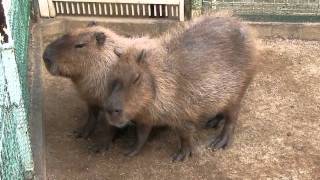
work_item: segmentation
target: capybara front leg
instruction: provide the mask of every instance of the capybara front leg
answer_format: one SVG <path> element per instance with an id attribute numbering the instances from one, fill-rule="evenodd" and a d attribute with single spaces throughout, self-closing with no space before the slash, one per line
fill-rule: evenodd
<path id="1" fill-rule="evenodd" d="M 137 141 L 133 148 L 129 150 L 126 154 L 128 156 L 133 156 L 137 155 L 145 144 L 149 136 L 153 126 L 140 123 L 137 123 L 137 130 L 136 128 L 137 134 Z"/>
<path id="2" fill-rule="evenodd" d="M 180 142 L 180 145 L 178 150 L 172 157 L 172 161 L 184 161 L 184 160 L 192 155 L 193 145 L 193 135 L 195 128 L 192 124 L 189 124 L 182 128 L 176 128 L 176 130 L 178 134 Z"/>
<path id="3" fill-rule="evenodd" d="M 214 149 L 226 148 L 230 143 L 231 145 L 231 139 L 233 135 L 235 124 L 238 118 L 239 106 L 234 106 L 234 107 L 227 110 L 223 113 L 225 121 L 225 123 L 221 133 L 215 138 L 210 142 L 210 147 Z"/>
<path id="4" fill-rule="evenodd" d="M 113 141 L 118 131 L 119 130 L 115 127 L 111 125 L 105 120 L 105 115 L 104 117 L 101 113 L 99 119 L 100 121 L 105 123 L 105 126 L 102 140 L 96 144 L 93 148 L 93 151 L 97 153 L 105 150 L 109 150 L 112 146 Z"/>
<path id="5" fill-rule="evenodd" d="M 87 138 L 92 134 L 95 129 L 96 125 L 98 121 L 98 117 L 100 109 L 97 107 L 93 106 L 89 106 L 88 109 L 88 113 L 89 115 L 87 121 L 84 126 L 74 131 L 76 136 L 76 138 Z"/>

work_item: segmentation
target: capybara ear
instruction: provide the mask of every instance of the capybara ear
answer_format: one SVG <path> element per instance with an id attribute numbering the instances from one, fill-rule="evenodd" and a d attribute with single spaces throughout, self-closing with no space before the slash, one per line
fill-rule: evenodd
<path id="1" fill-rule="evenodd" d="M 144 48 L 139 54 L 137 60 L 138 63 L 142 63 L 144 60 L 146 56 L 146 51 Z"/>
<path id="2" fill-rule="evenodd" d="M 96 25 L 98 24 L 94 21 L 92 21 L 88 23 L 87 26 L 88 27 L 98 26 Z"/>
<path id="3" fill-rule="evenodd" d="M 95 36 L 97 43 L 97 45 L 101 46 L 105 43 L 106 37 L 106 35 L 102 32 L 97 32 L 96 31 Z"/>
<path id="4" fill-rule="evenodd" d="M 122 53 L 123 55 L 123 50 L 120 48 L 116 48 L 115 47 L 114 52 L 118 57 L 121 57 Z"/>

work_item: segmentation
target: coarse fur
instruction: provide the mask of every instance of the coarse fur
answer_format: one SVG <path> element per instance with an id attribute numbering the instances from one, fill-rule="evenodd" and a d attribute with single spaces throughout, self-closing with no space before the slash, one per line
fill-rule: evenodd
<path id="1" fill-rule="evenodd" d="M 98 116 L 102 106 L 102 102 L 107 92 L 106 87 L 106 83 L 108 80 L 108 73 L 113 64 L 117 63 L 118 56 L 114 54 L 114 48 L 123 48 L 132 44 L 141 43 L 147 44 L 150 40 L 148 37 L 136 38 L 125 38 L 104 27 L 98 26 L 94 23 L 90 23 L 88 27 L 77 29 L 57 39 L 46 47 L 43 56 L 44 61 L 47 69 L 52 75 L 65 77 L 71 79 L 79 93 L 81 98 L 87 103 L 89 112 L 89 117 L 86 124 L 76 132 L 78 137 L 82 137 L 87 138 L 93 131 L 97 122 Z"/>
<path id="2" fill-rule="evenodd" d="M 229 143 L 238 115 L 241 100 L 254 74 L 258 56 L 253 36 L 248 27 L 236 18 L 230 17 L 202 16 L 189 23 L 183 24 L 174 30 L 167 33 L 158 40 L 146 45 L 132 46 L 116 52 L 121 59 L 110 70 L 108 89 L 109 95 L 105 103 L 105 114 L 110 124 L 121 127 L 133 119 L 143 128 L 161 125 L 167 125 L 175 129 L 179 135 L 181 144 L 179 150 L 174 156 L 173 160 L 182 160 L 191 155 L 192 147 L 192 133 L 195 132 L 196 127 L 206 123 L 208 119 L 221 114 L 225 117 L 225 123 L 222 132 L 217 138 L 212 140 L 210 144 L 213 148 L 223 148 Z M 132 155 L 136 155 L 144 142 L 138 140 L 138 144 Z M 144 129 L 146 137 L 150 131 Z"/>

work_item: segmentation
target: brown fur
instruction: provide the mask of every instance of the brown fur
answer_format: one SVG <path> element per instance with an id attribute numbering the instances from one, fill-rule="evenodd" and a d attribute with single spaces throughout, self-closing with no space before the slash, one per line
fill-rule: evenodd
<path id="1" fill-rule="evenodd" d="M 189 23 L 184 24 L 172 31 L 167 33 L 158 40 L 152 43 L 125 48 L 124 53 L 117 53 L 121 59 L 115 64 L 110 73 L 109 83 L 110 93 L 105 104 L 106 116 L 111 124 L 120 127 L 133 119 L 139 124 L 147 126 L 168 125 L 177 130 L 182 144 L 178 152 L 174 157 L 174 160 L 182 160 L 191 153 L 192 145 L 192 133 L 197 126 L 220 113 L 224 115 L 226 121 L 222 133 L 210 144 L 216 148 L 225 147 L 231 137 L 238 114 L 240 102 L 254 74 L 257 55 L 256 47 L 250 29 L 235 18 L 225 17 L 202 16 Z M 120 110 L 115 111 L 115 107 Z"/>
<path id="2" fill-rule="evenodd" d="M 84 28 L 78 29 L 65 35 L 48 45 L 44 54 L 47 53 L 54 62 L 48 70 L 52 74 L 66 77 L 71 79 L 75 84 L 83 99 L 93 105 L 100 105 L 105 93 L 105 84 L 108 72 L 112 64 L 116 62 L 118 58 L 114 53 L 114 48 L 124 47 L 134 43 L 149 41 L 149 38 L 133 38 L 131 39 L 120 36 L 108 29 L 98 26 Z M 106 37 L 105 43 L 103 45 L 99 46 L 94 38 L 95 33 L 103 33 Z M 87 43 L 87 45 L 80 49 L 76 49 L 74 46 L 82 43 Z"/>
<path id="3" fill-rule="evenodd" d="M 88 137 L 94 128 L 99 111 L 102 105 L 102 100 L 104 99 L 107 92 L 105 88 L 108 77 L 108 73 L 112 65 L 117 62 L 118 58 L 114 53 L 114 48 L 123 48 L 132 44 L 139 43 L 147 43 L 151 40 L 147 37 L 139 38 L 127 38 L 120 36 L 108 29 L 98 26 L 91 22 L 86 28 L 77 29 L 59 38 L 48 45 L 43 55 L 43 58 L 48 71 L 53 75 L 66 77 L 72 80 L 82 99 L 87 102 L 89 109 L 89 119 L 85 126 L 78 133 L 77 137 Z"/>

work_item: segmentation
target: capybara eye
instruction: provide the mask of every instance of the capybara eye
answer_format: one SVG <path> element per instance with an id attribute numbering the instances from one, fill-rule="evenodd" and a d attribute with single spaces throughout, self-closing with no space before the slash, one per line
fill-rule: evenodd
<path id="1" fill-rule="evenodd" d="M 133 82 L 133 84 L 137 83 L 141 76 L 141 74 L 137 74 Z"/>
<path id="2" fill-rule="evenodd" d="M 75 48 L 81 48 L 87 45 L 85 44 L 87 43 L 83 43 L 79 44 L 77 44 L 76 43 Z"/>

